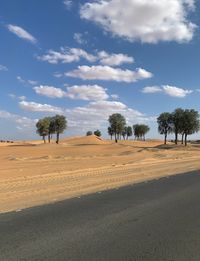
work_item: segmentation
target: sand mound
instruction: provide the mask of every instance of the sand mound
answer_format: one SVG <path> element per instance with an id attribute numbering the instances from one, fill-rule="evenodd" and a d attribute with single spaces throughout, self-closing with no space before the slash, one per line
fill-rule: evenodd
<path id="1" fill-rule="evenodd" d="M 76 146 L 85 145 L 97 145 L 108 144 L 108 141 L 106 141 L 101 138 L 94 135 L 89 135 L 91 136 L 86 136 L 76 137 L 65 139 L 60 142 L 63 144 L 68 144 Z"/>

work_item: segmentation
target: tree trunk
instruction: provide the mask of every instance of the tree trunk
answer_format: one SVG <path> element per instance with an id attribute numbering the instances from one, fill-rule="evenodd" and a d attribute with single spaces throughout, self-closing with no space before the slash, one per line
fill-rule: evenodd
<path id="1" fill-rule="evenodd" d="M 111 136 L 111 141 L 112 139 L 112 134 Z"/>
<path id="2" fill-rule="evenodd" d="M 46 142 L 45 135 L 43 135 L 43 140 L 45 144 Z"/>
<path id="3" fill-rule="evenodd" d="M 56 142 L 58 145 L 59 141 L 59 133 L 55 134 L 57 135 L 57 139 Z"/>
<path id="4" fill-rule="evenodd" d="M 49 132 L 48 137 L 48 141 L 50 144 L 51 140 L 51 136 Z"/>
<path id="5" fill-rule="evenodd" d="M 164 144 L 166 145 L 167 141 L 167 134 L 165 134 Z"/>
<path id="6" fill-rule="evenodd" d="M 181 144 L 185 143 L 184 142 L 184 133 L 182 133 L 182 139 Z"/>
<path id="7" fill-rule="evenodd" d="M 177 146 L 178 142 L 178 134 L 179 133 L 175 132 L 175 143 Z"/>
<path id="8" fill-rule="evenodd" d="M 115 132 L 115 140 L 116 144 L 118 141 L 117 140 L 117 136 Z"/>
<path id="9" fill-rule="evenodd" d="M 187 146 L 187 134 L 185 134 L 185 146 Z"/>

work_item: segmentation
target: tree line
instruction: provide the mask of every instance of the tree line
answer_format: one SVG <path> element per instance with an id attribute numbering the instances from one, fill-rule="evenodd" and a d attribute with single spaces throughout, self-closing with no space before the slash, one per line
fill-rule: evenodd
<path id="1" fill-rule="evenodd" d="M 162 135 L 164 135 L 164 144 L 166 144 L 168 134 L 174 133 L 175 137 L 175 144 L 178 144 L 178 135 L 181 135 L 181 143 L 187 145 L 187 141 L 188 135 L 194 134 L 200 130 L 199 113 L 193 109 L 188 109 L 176 108 L 172 113 L 166 112 L 161 113 L 157 118 L 158 128 L 158 132 Z M 145 140 L 145 136 L 150 130 L 149 126 L 144 124 L 136 124 L 132 126 L 127 126 L 125 117 L 119 113 L 115 113 L 110 115 L 108 121 L 109 122 L 108 133 L 112 139 L 114 137 L 116 143 L 120 139 L 128 140 L 133 134 L 136 140 Z M 50 144 L 53 134 L 56 134 L 56 143 L 59 144 L 59 135 L 64 132 L 67 127 L 67 121 L 64 115 L 57 115 L 52 117 L 45 117 L 39 120 L 36 124 L 37 132 L 43 139 L 46 144 L 46 137 L 48 137 L 48 141 Z M 101 131 L 99 130 L 94 131 L 94 135 L 101 137 Z M 93 131 L 89 131 L 85 134 L 88 136 L 93 134 Z"/>
<path id="2" fill-rule="evenodd" d="M 174 133 L 175 135 L 175 144 L 178 144 L 178 135 L 181 135 L 181 143 L 183 144 L 184 143 L 186 147 L 187 145 L 187 136 L 195 133 L 198 132 L 200 128 L 199 117 L 199 113 L 193 109 L 187 109 L 177 108 L 171 113 L 167 112 L 161 113 L 157 119 L 158 126 L 158 130 L 160 134 L 164 135 L 164 144 L 166 144 L 168 134 Z"/>
<path id="3" fill-rule="evenodd" d="M 118 113 L 117 113 L 110 115 L 108 121 L 110 126 L 108 128 L 108 133 L 112 139 L 113 135 L 116 143 L 117 141 L 123 137 L 124 140 L 127 139 L 134 134 L 136 140 L 145 140 L 145 136 L 146 134 L 150 129 L 148 125 L 140 124 L 133 125 L 132 127 L 130 126 L 126 126 L 126 120 L 124 116 Z"/>

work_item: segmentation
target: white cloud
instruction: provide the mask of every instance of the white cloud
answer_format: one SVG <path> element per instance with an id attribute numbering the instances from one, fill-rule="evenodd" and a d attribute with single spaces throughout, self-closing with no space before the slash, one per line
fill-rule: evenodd
<path id="1" fill-rule="evenodd" d="M 21 77 L 22 76 L 17 76 L 17 80 L 21 83 L 25 84 L 36 85 L 37 83 L 37 81 L 30 80 L 26 80 Z"/>
<path id="2" fill-rule="evenodd" d="M 115 94 L 113 94 L 112 93 L 111 98 L 115 100 L 119 99 L 119 95 Z"/>
<path id="3" fill-rule="evenodd" d="M 45 86 L 41 85 L 33 88 L 37 94 L 45 96 L 52 98 L 62 98 L 67 97 L 71 99 L 78 100 L 88 100 L 86 101 L 93 100 L 105 100 L 109 98 L 108 94 L 106 93 L 106 89 L 98 85 L 77 85 L 69 87 L 69 85 L 64 92 L 62 89 L 51 86 Z"/>
<path id="4" fill-rule="evenodd" d="M 128 107 L 123 103 L 115 101 L 94 101 L 83 107 L 77 107 L 70 109 L 66 109 L 66 115 L 69 123 L 69 127 L 78 132 L 81 133 L 89 129 L 93 130 L 99 128 L 103 131 L 106 131 L 108 124 L 108 119 L 111 114 L 116 113 L 120 113 L 127 119 L 127 124 L 132 125 L 135 123 L 138 123 L 154 121 L 156 119 L 153 117 L 148 117 L 144 114 L 138 111 Z"/>
<path id="5" fill-rule="evenodd" d="M 153 74 L 141 68 L 136 69 L 135 71 L 127 70 L 123 70 L 119 68 L 113 68 L 109 66 L 78 66 L 78 69 L 65 73 L 66 76 L 74 77 L 76 78 L 80 78 L 84 80 L 107 80 L 121 82 L 126 82 L 130 83 L 131 82 L 135 82 L 139 80 L 150 78 L 154 75 Z"/>
<path id="6" fill-rule="evenodd" d="M 5 66 L 0 64 L 0 71 L 8 71 L 8 68 Z"/>
<path id="7" fill-rule="evenodd" d="M 18 26 L 9 24 L 10 25 L 7 25 L 8 30 L 16 35 L 20 38 L 24 39 L 34 44 L 37 42 L 37 39 L 25 30 L 22 28 Z"/>
<path id="8" fill-rule="evenodd" d="M 18 103 L 20 104 L 19 105 L 21 109 L 29 111 L 37 112 L 41 112 L 56 113 L 63 113 L 63 109 L 59 107 L 57 107 L 47 104 L 42 104 L 34 102 L 22 101 Z"/>
<path id="9" fill-rule="evenodd" d="M 67 48 L 61 47 L 60 51 L 59 52 L 57 51 L 49 50 L 46 55 L 38 56 L 37 58 L 42 61 L 46 61 L 52 64 L 58 64 L 59 62 L 64 63 L 78 62 L 82 58 L 90 62 L 92 62 L 96 61 L 96 57 L 95 56 L 90 54 L 83 50 L 78 48 Z"/>
<path id="10" fill-rule="evenodd" d="M 52 98 L 62 98 L 66 96 L 66 92 L 59 88 L 58 88 L 51 86 L 43 85 L 39 85 L 41 86 L 36 86 L 33 88 L 37 94 L 45 96 Z"/>
<path id="11" fill-rule="evenodd" d="M 69 10 L 70 10 L 72 6 L 72 1 L 70 0 L 64 0 L 63 3 L 68 11 Z"/>
<path id="12" fill-rule="evenodd" d="M 79 33 L 74 33 L 74 36 L 73 37 L 75 41 L 79 44 L 85 44 L 88 42 L 84 39 L 83 34 Z"/>
<path id="13" fill-rule="evenodd" d="M 163 88 L 164 92 L 170 96 L 174 97 L 183 98 L 187 96 L 187 95 L 192 93 L 193 92 L 192 90 L 188 90 L 180 88 L 174 86 L 164 85 Z"/>
<path id="14" fill-rule="evenodd" d="M 19 96 L 19 98 L 18 96 L 19 100 L 23 101 L 26 100 L 26 96 Z"/>
<path id="15" fill-rule="evenodd" d="M 11 113 L 6 111 L 0 110 L 0 117 L 1 119 L 5 119 L 13 122 L 17 124 L 16 128 L 17 127 L 19 129 L 25 129 L 27 132 L 27 128 L 28 129 L 35 127 L 35 125 L 38 120 L 36 119 L 32 119 L 15 114 L 13 114 Z"/>
<path id="16" fill-rule="evenodd" d="M 114 66 L 118 66 L 124 63 L 133 63 L 134 61 L 133 57 L 128 56 L 124 54 L 118 53 L 120 54 L 108 54 L 107 52 L 103 51 L 99 52 L 98 54 L 100 61 L 100 63 L 103 65 Z"/>
<path id="17" fill-rule="evenodd" d="M 153 93 L 162 92 L 162 88 L 158 86 L 148 86 L 144 88 L 143 88 L 142 92 L 145 93 Z"/>
<path id="18" fill-rule="evenodd" d="M 67 88 L 66 96 L 72 99 L 89 100 L 105 100 L 109 98 L 108 94 L 106 93 L 106 89 L 98 85 L 79 85 L 81 86 L 74 85 L 76 86 L 68 87 Z"/>
<path id="19" fill-rule="evenodd" d="M 192 93 L 194 91 L 181 88 L 175 86 L 165 85 L 160 86 L 162 87 L 156 86 L 147 87 L 143 88 L 142 92 L 145 93 L 155 93 L 162 92 L 170 96 L 174 97 L 183 98 Z"/>
<path id="20" fill-rule="evenodd" d="M 63 74 L 59 72 L 56 72 L 52 75 L 57 78 L 61 78 L 63 75 Z"/>
<path id="21" fill-rule="evenodd" d="M 188 14 L 195 9 L 195 0 L 156 0 L 152 1 L 146 0 L 138 1 L 140 0 L 111 0 L 107 1 L 103 0 L 97 0 L 92 2 L 88 2 L 82 5 L 80 12 L 81 18 L 93 21 L 100 25 L 105 31 L 113 33 L 112 35 L 121 37 L 133 42 L 139 40 L 145 43 L 156 43 L 160 41 L 175 41 L 180 43 L 189 41 L 192 39 L 196 26 L 195 24 L 189 21 Z"/>
<path id="22" fill-rule="evenodd" d="M 82 58 L 89 62 L 98 62 L 103 65 L 114 66 L 118 66 L 125 63 L 134 63 L 134 58 L 125 54 L 119 53 L 112 53 L 110 54 L 105 51 L 97 51 L 93 54 L 91 54 L 82 49 L 78 48 L 75 48 L 61 47 L 59 51 L 50 50 L 45 54 L 41 56 L 36 56 L 39 60 L 48 62 L 52 64 L 65 63 L 79 62 L 81 58 Z M 74 36 L 78 42 L 84 44 L 83 39 L 80 34 L 74 34 Z"/>

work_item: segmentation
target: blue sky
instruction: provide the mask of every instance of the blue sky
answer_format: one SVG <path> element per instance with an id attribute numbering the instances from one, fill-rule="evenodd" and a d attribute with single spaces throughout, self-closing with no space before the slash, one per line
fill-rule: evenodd
<path id="1" fill-rule="evenodd" d="M 194 0 L 159 0 L 155 1 L 143 0 L 75 1 L 64 0 L 51 1 L 1 0 L 0 7 L 0 83 L 1 88 L 0 103 L 0 138 L 5 139 L 36 139 L 35 124 L 39 118 L 49 115 L 64 114 L 68 121 L 68 129 L 64 135 L 84 135 L 87 130 L 101 129 L 106 138 L 107 120 L 109 115 L 118 111 L 126 117 L 128 124 L 144 123 L 150 126 L 151 130 L 148 136 L 152 138 L 158 138 L 156 118 L 161 112 L 172 111 L 178 107 L 199 109 L 200 87 L 199 72 L 200 64 L 199 3 Z"/>

